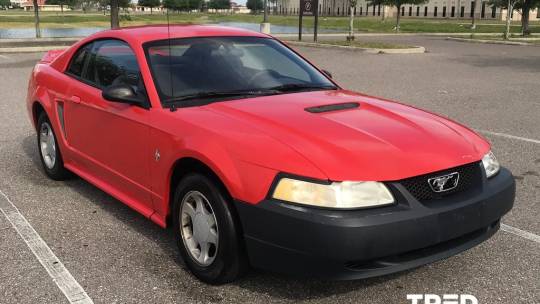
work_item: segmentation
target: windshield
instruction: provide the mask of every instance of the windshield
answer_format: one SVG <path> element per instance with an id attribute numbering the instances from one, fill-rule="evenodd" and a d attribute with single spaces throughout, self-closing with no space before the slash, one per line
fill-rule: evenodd
<path id="1" fill-rule="evenodd" d="M 307 90 L 335 89 L 334 84 L 307 62 L 279 42 L 270 38 L 248 37 L 198 37 L 156 41 L 145 44 L 145 51 L 160 98 L 165 105 L 174 103 L 180 105 L 195 100 L 219 100 L 260 95 L 276 94 Z"/>

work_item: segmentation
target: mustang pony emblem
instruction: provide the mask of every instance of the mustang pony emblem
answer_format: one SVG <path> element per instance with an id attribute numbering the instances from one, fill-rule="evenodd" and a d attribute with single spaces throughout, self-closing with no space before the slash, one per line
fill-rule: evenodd
<path id="1" fill-rule="evenodd" d="M 459 172 L 456 172 L 445 175 L 428 179 L 428 183 L 433 191 L 436 192 L 443 192 L 451 190 L 457 187 L 459 180 Z"/>

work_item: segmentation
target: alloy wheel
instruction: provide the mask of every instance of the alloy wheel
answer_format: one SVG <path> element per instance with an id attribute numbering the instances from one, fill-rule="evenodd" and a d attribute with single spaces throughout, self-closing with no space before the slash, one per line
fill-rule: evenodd
<path id="1" fill-rule="evenodd" d="M 198 264 L 205 267 L 211 265 L 216 258 L 219 241 L 219 235 L 216 217 L 212 208 L 207 198 L 200 191 L 189 191 L 183 198 L 181 203 L 180 222 L 180 231 L 184 245 L 192 258 Z"/>
<path id="2" fill-rule="evenodd" d="M 40 146 L 40 151 L 45 164 L 48 169 L 52 169 L 56 162 L 56 145 L 54 135 L 51 127 L 48 122 L 41 123 L 39 140 Z"/>

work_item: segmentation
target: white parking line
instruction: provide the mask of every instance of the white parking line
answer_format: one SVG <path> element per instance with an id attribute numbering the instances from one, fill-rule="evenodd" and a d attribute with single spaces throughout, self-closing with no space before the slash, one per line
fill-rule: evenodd
<path id="1" fill-rule="evenodd" d="M 42 265 L 70 303 L 93 304 L 92 300 L 52 251 L 8 197 L 0 190 L 0 210 L 18 233 Z"/>
<path id="2" fill-rule="evenodd" d="M 513 139 L 540 144 L 540 140 L 527 138 L 513 135 L 502 133 L 493 132 L 485 130 L 476 130 L 478 131 L 485 134 L 502 137 L 506 138 Z"/>
<path id="3" fill-rule="evenodd" d="M 519 229 L 505 224 L 501 224 L 501 230 L 521 237 L 532 241 L 538 243 L 540 243 L 540 236 L 537 235 L 530 232 Z"/>

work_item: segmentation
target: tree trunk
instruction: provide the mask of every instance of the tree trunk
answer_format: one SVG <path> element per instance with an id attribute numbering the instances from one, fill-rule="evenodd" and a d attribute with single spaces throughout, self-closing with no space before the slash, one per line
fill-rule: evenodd
<path id="1" fill-rule="evenodd" d="M 476 29 L 476 12 L 477 4 L 479 1 L 480 0 L 475 0 L 474 3 L 472 18 L 471 29 L 474 30 Z"/>
<path id="2" fill-rule="evenodd" d="M 111 0 L 111 29 L 115 29 L 120 27 L 119 24 L 119 5 L 118 0 Z"/>
<path id="3" fill-rule="evenodd" d="M 529 20 L 531 5 L 532 0 L 525 0 L 523 4 L 522 13 L 521 24 L 522 22 L 522 36 L 526 36 L 530 35 Z"/>
<path id="4" fill-rule="evenodd" d="M 401 5 L 399 6 L 397 6 L 397 11 L 396 28 L 396 32 L 399 32 L 400 30 L 400 25 L 401 9 Z"/>
<path id="5" fill-rule="evenodd" d="M 506 23 L 505 31 L 504 35 L 504 39 L 507 40 L 509 39 L 510 33 L 510 27 L 511 17 L 513 10 L 513 5 L 512 0 L 508 0 L 507 10 Z"/>
<path id="6" fill-rule="evenodd" d="M 349 41 L 353 41 L 354 39 L 354 9 L 351 5 L 350 10 L 349 27 L 349 37 L 347 38 Z"/>
<path id="7" fill-rule="evenodd" d="M 151 16 L 153 13 L 153 7 L 150 7 L 151 12 Z"/>
<path id="8" fill-rule="evenodd" d="M 35 32 L 36 38 L 41 38 L 40 24 L 39 15 L 39 9 L 38 2 L 37 0 L 33 0 L 34 12 L 34 16 L 35 16 L 34 20 L 35 26 Z"/>
<path id="9" fill-rule="evenodd" d="M 60 4 L 61 8 L 62 23 L 63 25 L 64 23 L 64 15 L 63 4 Z"/>

